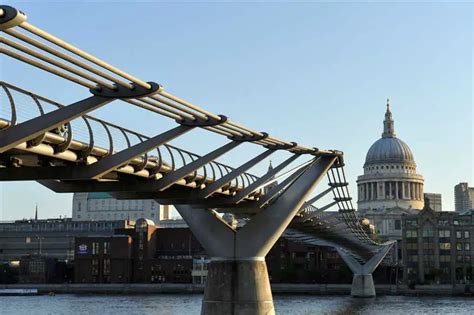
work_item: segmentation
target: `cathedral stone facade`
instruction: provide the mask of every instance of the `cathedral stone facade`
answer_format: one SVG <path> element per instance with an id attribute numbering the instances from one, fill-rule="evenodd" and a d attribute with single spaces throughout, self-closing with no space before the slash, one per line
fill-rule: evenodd
<path id="1" fill-rule="evenodd" d="M 388 99 L 382 136 L 371 146 L 366 156 L 364 167 L 364 174 L 358 177 L 357 181 L 358 187 L 358 209 L 361 215 L 369 219 L 376 229 L 381 237 L 387 239 L 401 239 L 401 215 L 406 214 L 412 214 L 424 208 L 423 177 L 417 173 L 416 165 L 412 151 L 407 144 L 395 136 L 394 123 Z"/>

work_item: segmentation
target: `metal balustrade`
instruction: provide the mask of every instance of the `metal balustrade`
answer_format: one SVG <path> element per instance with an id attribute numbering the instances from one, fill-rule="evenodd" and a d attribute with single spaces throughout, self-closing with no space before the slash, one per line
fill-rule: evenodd
<path id="1" fill-rule="evenodd" d="M 48 156 L 48 151 L 52 157 L 70 162 L 78 162 L 83 161 L 89 164 L 94 163 L 106 156 L 116 153 L 114 139 L 111 130 L 118 129 L 126 140 L 127 148 L 131 147 L 131 137 L 135 136 L 142 142 L 150 137 L 89 115 L 85 115 L 80 118 L 85 122 L 89 138 L 87 142 L 76 140 L 75 133 L 71 123 L 65 125 L 62 132 L 57 129 L 47 132 L 38 138 L 24 145 L 17 146 L 17 149 L 29 152 L 33 152 Z M 202 157 L 194 153 L 165 143 L 162 147 L 158 147 L 154 150 L 155 154 L 148 152 L 141 156 L 133 159 L 126 165 L 122 166 L 115 171 L 147 178 L 160 179 L 164 175 Z M 0 116 L 0 130 L 16 125 L 16 113 L 18 112 L 13 91 L 33 99 L 38 108 L 38 112 L 41 116 L 47 111 L 43 108 L 46 103 L 63 109 L 64 105 L 5 82 L 0 82 L 0 84 L 8 97 L 5 101 L 9 103 L 11 115 L 9 120 Z M 212 161 L 187 176 L 180 184 L 198 187 L 211 183 L 229 174 L 234 168 L 216 161 Z M 256 181 L 257 177 L 244 171 L 220 189 L 221 193 L 231 193 L 239 191 Z M 108 143 L 106 147 L 100 147 L 94 143 L 100 131 L 93 131 L 92 122 L 99 123 L 102 128 L 102 136 L 106 136 Z M 257 196 L 262 194 L 263 189 L 261 187 L 258 191 L 254 191 L 253 195 Z M 33 167 L 38 165 L 33 161 L 30 165 L 26 164 L 22 165 Z M 167 156 L 170 160 L 165 160 L 163 156 Z"/>

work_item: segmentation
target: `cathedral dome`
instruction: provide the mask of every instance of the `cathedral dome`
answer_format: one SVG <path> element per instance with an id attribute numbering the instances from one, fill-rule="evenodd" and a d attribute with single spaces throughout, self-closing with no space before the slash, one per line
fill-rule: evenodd
<path id="1" fill-rule="evenodd" d="M 369 164 L 392 163 L 407 163 L 411 164 L 414 163 L 414 158 L 410 148 L 406 143 L 399 139 L 395 137 L 386 137 L 378 140 L 371 146 L 366 156 L 365 164 Z"/>
<path id="2" fill-rule="evenodd" d="M 424 209 L 424 196 L 423 192 L 424 182 L 423 176 L 417 173 L 416 166 L 413 154 L 409 146 L 395 135 L 394 122 L 390 108 L 389 99 L 387 105 L 381 138 L 374 142 L 367 153 L 364 166 L 364 174 L 357 177 L 358 193 L 358 208 L 380 231 L 380 237 L 390 237 L 401 238 L 400 225 L 402 212 L 417 209 Z M 394 209 L 403 209 L 401 213 Z"/>
<path id="3" fill-rule="evenodd" d="M 382 138 L 376 141 L 370 148 L 366 156 L 365 165 L 391 163 L 401 163 L 414 165 L 415 163 L 412 151 L 406 143 L 400 139 L 396 137 L 394 130 L 394 123 L 388 101 L 387 103 L 387 109 L 385 114 L 384 127 Z"/>

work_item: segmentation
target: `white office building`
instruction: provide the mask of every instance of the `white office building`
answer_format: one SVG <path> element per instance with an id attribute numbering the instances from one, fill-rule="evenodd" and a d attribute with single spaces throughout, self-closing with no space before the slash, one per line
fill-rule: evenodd
<path id="1" fill-rule="evenodd" d="M 72 219 L 76 221 L 93 220 L 117 220 L 124 219 L 135 220 L 139 218 L 145 218 L 150 219 L 156 222 L 169 219 L 169 205 L 161 205 L 153 200 L 118 200 L 114 198 L 108 193 L 100 193 L 75 193 L 73 197 Z"/>

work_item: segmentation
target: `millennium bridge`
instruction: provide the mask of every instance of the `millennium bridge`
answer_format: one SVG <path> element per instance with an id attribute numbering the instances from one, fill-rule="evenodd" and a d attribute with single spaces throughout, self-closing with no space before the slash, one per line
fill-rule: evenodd
<path id="1" fill-rule="evenodd" d="M 58 193 L 83 192 L 109 192 L 118 199 L 153 199 L 162 204 L 173 204 L 211 258 L 201 314 L 275 314 L 265 257 L 278 238 L 283 235 L 291 240 L 334 247 L 353 272 L 352 295 L 358 297 L 374 297 L 375 293 L 372 274 L 390 250 L 393 243 L 380 244 L 372 240 L 353 207 L 344 170 L 344 160 L 342 151 L 320 149 L 277 138 L 265 132 L 256 131 L 240 124 L 223 115 L 217 115 L 168 92 L 159 84 L 138 78 L 27 22 L 27 15 L 14 7 L 2 5 L 0 9 L 1 48 L 2 55 L 68 81 L 89 93 L 88 97 L 71 104 L 63 104 L 22 87 L 1 80 L 0 143 L 0 181 L 35 181 Z M 150 119 L 170 119 L 176 124 L 173 128 L 158 134 L 146 135 L 90 115 L 94 111 L 115 101 L 121 101 L 131 108 L 148 110 Z M 225 144 L 209 152 L 199 154 L 171 144 L 172 141 L 193 133 L 197 128 L 226 140 Z M 225 154 L 232 161 L 233 149 L 254 145 L 260 153 L 249 157 L 244 164 L 232 166 L 216 161 Z M 273 154 L 285 154 L 283 161 L 259 176 L 248 171 Z M 222 213 L 232 213 L 241 223 L 236 227 L 222 219 Z M 336 206 L 338 211 L 325 211 Z M 206 141 L 195 137 L 196 142 Z"/>

